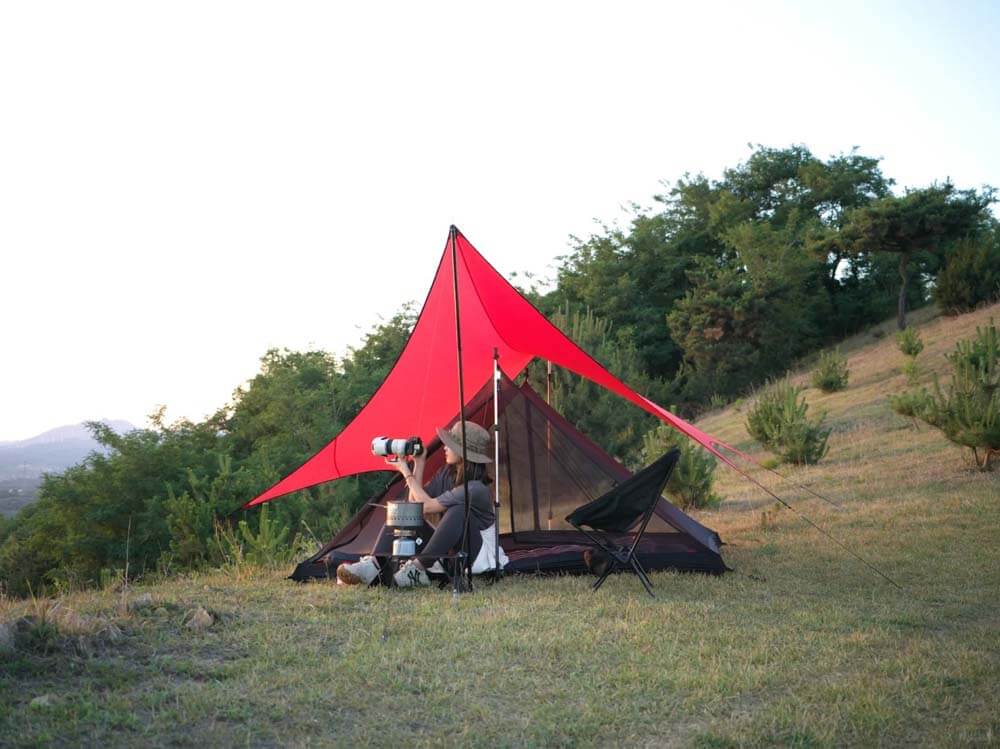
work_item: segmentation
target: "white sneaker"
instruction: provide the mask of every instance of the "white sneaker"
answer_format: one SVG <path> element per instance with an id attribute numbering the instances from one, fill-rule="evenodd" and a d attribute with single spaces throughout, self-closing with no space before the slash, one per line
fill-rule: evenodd
<path id="1" fill-rule="evenodd" d="M 397 587 L 405 588 L 408 587 L 425 587 L 430 585 L 430 580 L 425 570 L 417 565 L 413 560 L 408 560 L 398 572 L 394 576 L 394 581 Z"/>
<path id="2" fill-rule="evenodd" d="M 378 564 L 373 556 L 366 556 L 354 563 L 342 563 L 337 569 L 337 577 L 340 582 L 350 585 L 362 584 L 369 585 L 375 580 L 379 573 L 380 569 Z"/>

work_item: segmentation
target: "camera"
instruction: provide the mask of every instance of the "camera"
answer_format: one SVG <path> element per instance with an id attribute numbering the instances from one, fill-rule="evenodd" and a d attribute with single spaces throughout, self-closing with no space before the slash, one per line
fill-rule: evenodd
<path id="1" fill-rule="evenodd" d="M 396 458 L 409 455 L 416 456 L 423 454 L 424 448 L 422 441 L 419 437 L 401 438 L 390 438 L 381 436 L 373 439 L 371 448 L 374 455 L 383 457 Z"/>

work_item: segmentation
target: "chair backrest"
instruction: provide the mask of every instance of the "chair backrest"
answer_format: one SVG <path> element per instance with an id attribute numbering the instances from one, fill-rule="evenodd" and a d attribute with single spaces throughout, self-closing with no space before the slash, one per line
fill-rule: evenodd
<path id="1" fill-rule="evenodd" d="M 566 521 L 577 527 L 584 525 L 600 531 L 621 533 L 626 532 L 642 517 L 651 513 L 680 457 L 680 449 L 673 448 L 651 464 L 613 488 L 597 499 L 578 508 L 566 517 Z"/>

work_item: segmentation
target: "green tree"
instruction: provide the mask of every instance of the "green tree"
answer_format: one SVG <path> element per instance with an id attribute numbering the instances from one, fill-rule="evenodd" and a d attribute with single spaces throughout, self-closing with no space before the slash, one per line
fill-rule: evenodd
<path id="1" fill-rule="evenodd" d="M 664 196 L 668 210 L 654 215 L 636 214 L 628 231 L 609 229 L 584 241 L 578 240 L 572 253 L 563 258 L 557 277 L 557 287 L 542 300 L 542 310 L 551 315 L 567 305 L 574 309 L 588 309 L 601 318 L 615 321 L 616 334 L 630 339 L 636 347 L 644 370 L 659 377 L 670 377 L 680 364 L 682 352 L 663 326 L 664 315 L 688 287 L 687 273 L 703 247 L 682 231 L 680 225 L 686 218 L 679 215 L 686 207 Z"/>
<path id="2" fill-rule="evenodd" d="M 218 470 L 219 425 L 210 420 L 198 425 L 185 420 L 169 426 L 163 423 L 162 410 L 153 416 L 153 427 L 118 435 L 101 422 L 88 424 L 95 438 L 108 452 L 96 452 L 62 474 L 45 476 L 37 502 L 16 517 L 14 526 L 0 550 L 0 579 L 5 579 L 16 593 L 62 577 L 85 583 L 98 581 L 102 569 L 124 568 L 128 545 L 130 568 L 137 572 L 154 567 L 161 555 L 170 550 L 170 535 L 163 503 L 171 491 L 181 492 L 191 476 L 209 476 Z M 230 496 L 229 501 L 236 507 L 237 498 Z"/>
<path id="3" fill-rule="evenodd" d="M 990 227 L 978 236 L 965 238 L 949 248 L 944 257 L 944 266 L 937 277 L 933 293 L 936 303 L 947 313 L 959 313 L 973 309 L 979 304 L 990 302 L 1000 297 L 1000 222 L 990 221 Z"/>
<path id="4" fill-rule="evenodd" d="M 671 334 L 683 346 L 686 369 L 680 374 L 686 399 L 704 403 L 713 395 L 729 397 L 776 373 L 784 370 L 793 359 L 823 342 L 823 328 L 830 309 L 823 285 L 823 265 L 815 257 L 801 250 L 794 225 L 778 230 L 766 223 L 745 223 L 732 227 L 725 236 L 735 260 L 724 264 L 703 260 L 690 276 L 691 288 L 666 317 Z"/>
<path id="5" fill-rule="evenodd" d="M 324 351 L 298 352 L 271 350 L 262 358 L 260 372 L 244 387 L 237 390 L 223 420 L 226 449 L 237 463 L 233 481 L 245 503 L 302 464 L 329 442 L 359 412 L 394 365 L 416 320 L 410 305 L 368 333 L 360 347 L 351 350 L 341 361 Z M 323 538 L 332 533 L 387 481 L 384 475 L 368 474 L 302 490 L 273 504 L 273 521 L 297 530 L 306 525 Z M 253 519 L 258 510 L 246 513 Z"/>
<path id="6" fill-rule="evenodd" d="M 892 182 L 881 174 L 878 159 L 864 156 L 853 151 L 835 156 L 825 161 L 816 158 L 805 146 L 797 145 L 779 149 L 757 145 L 749 158 L 738 166 L 726 170 L 718 188 L 732 197 L 742 208 L 735 213 L 740 223 L 747 220 L 766 221 L 775 227 L 783 227 L 805 215 L 813 216 L 824 226 L 841 226 L 846 212 L 887 194 Z M 720 212 L 717 208 L 715 220 L 727 228 L 732 225 L 720 220 Z"/>
<path id="7" fill-rule="evenodd" d="M 626 403 L 617 395 L 562 368 L 554 367 L 551 405 L 584 433 L 625 464 L 635 468 L 640 461 L 643 437 L 657 422 L 655 418 L 641 410 Z M 553 322 L 607 369 L 639 392 L 654 400 L 665 402 L 670 390 L 665 383 L 646 374 L 637 350 L 627 337 L 617 335 L 609 322 L 588 311 L 562 309 L 550 317 Z M 532 387 L 539 393 L 546 393 L 546 362 L 537 360 L 528 367 L 526 375 Z"/>
<path id="8" fill-rule="evenodd" d="M 887 252 L 897 254 L 900 283 L 897 307 L 897 321 L 899 329 L 905 329 L 911 258 L 921 251 L 936 256 L 949 243 L 976 231 L 988 218 L 987 208 L 993 201 L 992 189 L 979 194 L 974 190 L 957 191 L 951 183 L 908 191 L 902 196 L 887 196 L 849 212 L 841 229 L 821 233 L 813 246 L 827 253 L 837 252 L 855 255 L 865 253 Z"/>
<path id="9" fill-rule="evenodd" d="M 690 305 L 690 298 L 731 286 L 734 275 L 751 284 L 751 295 L 765 287 L 771 304 L 780 305 L 791 328 L 777 335 L 766 334 L 779 348 L 763 353 L 766 361 L 778 360 L 865 325 L 891 290 L 885 289 L 880 265 L 873 274 L 868 257 L 847 257 L 836 247 L 829 253 L 814 253 L 804 240 L 814 232 L 839 229 L 847 212 L 886 194 L 891 183 L 881 175 L 877 160 L 852 152 L 821 161 L 802 146 L 777 149 L 756 146 L 747 161 L 725 171 L 722 180 L 686 175 L 656 197 L 656 208 L 646 213 L 638 210 L 627 228 L 608 228 L 577 245 L 561 262 L 556 288 L 543 299 L 543 309 L 550 313 L 566 302 L 614 322 L 616 332 L 631 338 L 649 375 L 670 379 L 683 370 L 682 383 L 690 382 L 696 361 L 710 359 L 724 363 L 734 345 L 757 347 L 751 335 L 722 342 L 704 338 L 700 331 L 663 324 L 679 306 Z M 732 380 L 711 371 L 699 374 L 700 379 Z M 803 304 L 792 309 L 795 286 L 804 290 L 798 297 Z M 690 389 L 689 397 L 702 397 L 704 388 Z M 803 324 L 808 335 L 798 343 Z"/>
<path id="10" fill-rule="evenodd" d="M 163 503 L 166 523 L 169 531 L 170 563 L 183 567 L 196 567 L 206 563 L 216 563 L 220 561 L 212 542 L 216 523 L 233 511 L 231 458 L 227 455 L 218 454 L 218 471 L 212 476 L 203 477 L 188 468 L 188 488 L 178 495 L 172 486 L 167 487 L 167 497 Z"/>
<path id="11" fill-rule="evenodd" d="M 267 351 L 261 362 L 261 372 L 244 388 L 237 389 L 231 404 L 203 422 L 165 423 L 162 409 L 152 416 L 151 427 L 119 436 L 102 424 L 89 425 L 96 439 L 106 448 L 59 475 L 45 477 L 38 500 L 5 526 L 0 544 L 0 577 L 9 591 L 22 594 L 48 581 L 98 582 L 103 571 L 124 568 L 128 546 L 129 568 L 137 574 L 166 562 L 176 568 L 218 562 L 218 544 L 214 542 L 215 525 L 229 521 L 245 502 L 305 461 L 338 432 L 362 407 L 395 361 L 412 326 L 412 313 L 407 309 L 369 333 L 362 346 L 349 352 L 341 363 L 325 352 Z M 272 544 L 296 544 L 306 525 L 324 537 L 338 528 L 385 480 L 384 476 L 368 475 L 309 489 L 274 503 L 267 527 L 262 530 L 260 509 L 242 512 L 240 532 Z"/>

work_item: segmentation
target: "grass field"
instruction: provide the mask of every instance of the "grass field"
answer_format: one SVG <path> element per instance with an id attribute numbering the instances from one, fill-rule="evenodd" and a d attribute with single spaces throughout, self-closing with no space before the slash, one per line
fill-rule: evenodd
<path id="1" fill-rule="evenodd" d="M 719 577 L 662 573 L 652 575 L 658 598 L 651 601 L 633 577 L 615 577 L 594 595 L 586 578 L 508 579 L 454 602 L 448 592 L 367 590 L 287 583 L 284 569 L 193 575 L 116 591 L 70 593 L 58 600 L 0 601 L 0 620 L 16 631 L 13 647 L 0 655 L 0 745 L 54 745 L 537 746 L 741 747 L 746 746 L 989 746 L 1000 741 L 1000 474 L 983 474 L 934 430 L 915 427 L 887 409 L 886 396 L 906 386 L 889 324 L 843 344 L 852 371 L 849 390 L 830 395 L 806 391 L 812 410 L 825 410 L 834 429 L 829 454 L 820 465 L 789 471 L 791 478 L 838 500 L 836 509 L 788 484 L 770 482 L 790 503 L 901 584 L 898 590 L 755 488 L 720 468 L 721 508 L 698 517 L 726 539 L 725 558 L 739 572 Z M 957 318 L 936 318 L 929 309 L 914 315 L 927 345 L 920 357 L 927 375 L 947 370 L 942 354 L 1000 310 L 1000 306 Z M 737 403 L 700 421 L 702 428 L 763 457 L 743 429 L 745 404 Z M 200 606 L 213 616 L 212 626 L 195 631 L 184 624 Z"/>

